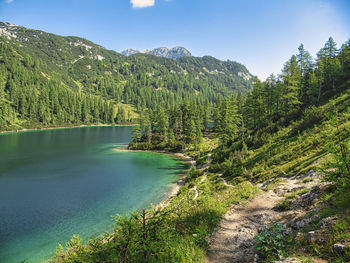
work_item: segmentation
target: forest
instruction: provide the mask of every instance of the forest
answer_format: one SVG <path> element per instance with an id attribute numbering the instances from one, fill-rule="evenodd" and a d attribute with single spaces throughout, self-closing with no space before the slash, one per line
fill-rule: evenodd
<path id="1" fill-rule="evenodd" d="M 221 61 L 212 57 L 184 57 L 176 60 L 148 55 L 138 54 L 128 57 L 123 56 L 116 52 L 108 50 L 89 41 L 78 37 L 64 37 L 18 26 L 11 26 L 6 23 L 0 23 L 0 27 L 16 37 L 0 37 L 0 130 L 19 130 L 25 128 L 36 128 L 52 126 L 61 126 L 85 124 L 118 124 L 135 123 L 139 112 L 148 109 L 156 109 L 157 107 L 170 108 L 180 104 L 184 100 L 213 104 L 220 98 L 238 91 L 244 93 L 251 89 L 253 77 L 243 65 L 232 61 Z"/>
<path id="2" fill-rule="evenodd" d="M 238 93 L 223 97 L 219 97 L 212 108 L 208 99 L 202 103 L 197 99 L 191 102 L 186 99 L 178 105 L 166 108 L 159 106 L 155 109 L 149 109 L 141 112 L 140 123 L 135 132 L 134 144 L 137 144 L 136 148 L 150 149 L 155 148 L 183 149 L 185 145 L 191 143 L 195 144 L 200 142 L 204 130 L 210 127 L 220 140 L 222 147 L 228 147 L 238 141 L 246 146 L 257 145 L 256 137 L 260 137 L 260 132 L 268 128 L 275 129 L 279 126 L 283 127 L 298 119 L 304 114 L 317 115 L 309 117 L 309 123 L 303 124 L 310 126 L 318 121 L 323 116 L 318 116 L 317 108 L 334 95 L 348 89 L 347 84 L 350 74 L 350 42 L 344 43 L 339 50 L 331 36 L 317 55 L 316 61 L 312 58 L 309 52 L 305 50 L 303 44 L 299 46 L 297 54 L 292 56 L 285 64 L 279 76 L 270 75 L 264 83 L 255 77 L 252 90 L 244 95 Z"/>

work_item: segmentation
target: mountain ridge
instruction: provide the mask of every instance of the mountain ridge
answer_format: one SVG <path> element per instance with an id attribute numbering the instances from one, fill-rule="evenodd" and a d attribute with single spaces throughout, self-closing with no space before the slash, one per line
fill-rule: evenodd
<path id="1" fill-rule="evenodd" d="M 186 48 L 179 46 L 178 46 L 171 48 L 163 47 L 155 48 L 151 50 L 145 49 L 147 50 L 142 50 L 132 49 L 134 48 L 127 49 L 121 52 L 122 55 L 128 56 L 141 53 L 142 54 L 154 55 L 160 57 L 164 57 L 174 59 L 176 59 L 187 56 L 192 56 L 192 55 Z"/>
<path id="2" fill-rule="evenodd" d="M 0 22 L 0 125 L 2 130 L 43 127 L 69 124 L 112 123 L 123 123 L 135 120 L 135 112 L 140 112 L 145 109 L 161 107 L 174 107 L 184 100 L 214 103 L 221 97 L 236 93 L 246 93 L 251 89 L 253 82 L 253 77 L 245 66 L 233 61 L 222 61 L 212 57 L 197 57 L 187 56 L 176 59 L 172 59 L 144 54 L 136 54 L 132 56 L 125 56 L 115 51 L 107 49 L 84 38 L 73 36 L 62 36 L 8 23 Z M 45 103 L 40 102 L 43 93 L 49 94 Z M 79 110 L 78 116 L 71 116 L 77 106 Z M 58 99 L 63 106 L 51 103 Z M 75 100 L 68 103 L 71 97 Z M 118 109 L 125 108 L 124 112 Z"/>

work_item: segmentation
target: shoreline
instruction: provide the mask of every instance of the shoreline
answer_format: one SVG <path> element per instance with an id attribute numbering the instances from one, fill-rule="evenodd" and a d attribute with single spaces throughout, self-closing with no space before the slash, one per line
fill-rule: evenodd
<path id="1" fill-rule="evenodd" d="M 191 167 L 195 166 L 196 162 L 193 158 L 185 154 L 177 152 L 173 152 L 162 150 L 137 150 L 125 148 L 121 148 L 117 147 L 113 149 L 113 150 L 117 152 L 145 152 L 156 153 L 160 153 L 164 154 L 173 155 L 182 159 L 189 162 L 191 165 Z"/>
<path id="2" fill-rule="evenodd" d="M 181 187 L 185 184 L 188 173 L 187 174 L 188 171 L 191 167 L 195 167 L 196 163 L 196 161 L 191 157 L 182 153 L 177 153 L 161 150 L 133 150 L 125 148 L 121 148 L 116 147 L 116 148 L 112 149 L 117 152 L 143 152 L 156 153 L 172 155 L 181 159 L 188 162 L 190 165 L 190 167 L 185 174 L 180 177 L 177 181 L 171 184 L 171 190 L 167 193 L 167 197 L 162 201 L 154 205 L 152 202 L 148 208 L 146 208 L 146 212 L 151 209 L 160 210 L 162 210 L 168 206 L 172 200 L 172 198 L 176 196 L 178 193 Z M 107 243 L 111 241 L 111 236 L 113 232 L 110 232 L 109 235 L 103 238 L 103 242 Z M 48 263 L 50 262 L 46 262 L 44 263 Z"/>
<path id="3" fill-rule="evenodd" d="M 136 126 L 133 124 L 114 124 L 116 125 L 110 124 L 96 124 L 94 125 L 81 125 L 63 126 L 52 127 L 34 128 L 28 128 L 30 129 L 25 128 L 16 130 L 12 130 L 0 131 L 0 135 L 7 134 L 18 133 L 22 132 L 39 131 L 51 130 L 62 129 L 78 128 L 91 127 L 121 127 L 126 126 L 124 127 L 129 127 Z"/>
<path id="4" fill-rule="evenodd" d="M 171 189 L 166 198 L 162 201 L 154 205 L 155 210 L 161 210 L 167 207 L 170 203 L 172 198 L 177 195 L 181 187 L 185 184 L 187 176 L 186 172 L 179 180 L 173 183 L 172 184 Z M 185 154 L 181 153 L 176 153 L 163 150 L 134 150 L 118 148 L 114 148 L 115 151 L 120 152 L 145 152 L 156 153 L 172 155 L 176 157 L 180 158 L 190 164 L 190 168 L 187 171 L 191 168 L 196 166 L 196 161 L 191 157 Z"/>

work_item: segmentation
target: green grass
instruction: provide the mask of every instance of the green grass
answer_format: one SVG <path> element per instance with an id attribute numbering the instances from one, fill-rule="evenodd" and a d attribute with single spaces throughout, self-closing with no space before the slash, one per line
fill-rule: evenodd
<path id="1" fill-rule="evenodd" d="M 290 193 L 285 194 L 284 196 L 286 200 L 295 199 L 306 193 L 310 191 L 310 189 L 309 188 L 306 188 L 302 189 L 293 191 Z"/>

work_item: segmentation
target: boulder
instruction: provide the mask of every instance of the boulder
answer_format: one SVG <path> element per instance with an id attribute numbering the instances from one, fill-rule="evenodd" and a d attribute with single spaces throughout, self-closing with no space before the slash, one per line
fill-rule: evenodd
<path id="1" fill-rule="evenodd" d="M 337 243 L 333 245 L 333 248 L 337 253 L 342 254 L 346 253 L 346 252 L 350 251 L 350 247 L 346 245 L 338 243 Z"/>

